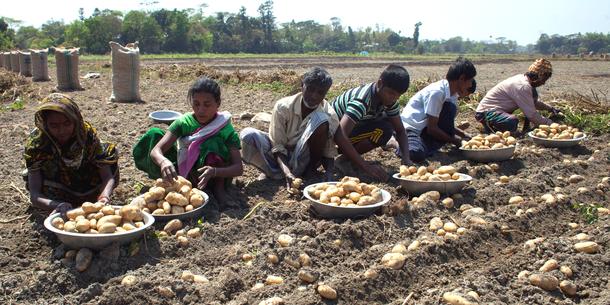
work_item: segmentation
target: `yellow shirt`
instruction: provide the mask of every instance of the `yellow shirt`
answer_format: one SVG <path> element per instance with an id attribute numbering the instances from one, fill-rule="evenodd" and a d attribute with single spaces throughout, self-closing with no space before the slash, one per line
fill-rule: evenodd
<path id="1" fill-rule="evenodd" d="M 337 154 L 337 150 L 334 142 L 332 139 L 339 125 L 338 117 L 330 104 L 325 100 L 320 103 L 317 108 L 310 113 L 307 117 L 303 118 L 301 109 L 302 93 L 299 93 L 292 96 L 285 97 L 277 101 L 272 112 L 272 117 L 269 129 L 269 134 L 272 144 L 272 153 L 280 153 L 288 156 L 288 150 L 293 150 L 299 140 L 303 135 L 312 113 L 317 112 L 322 113 L 328 116 L 329 130 L 329 139 L 323 151 L 323 156 L 327 158 L 334 158 Z"/>

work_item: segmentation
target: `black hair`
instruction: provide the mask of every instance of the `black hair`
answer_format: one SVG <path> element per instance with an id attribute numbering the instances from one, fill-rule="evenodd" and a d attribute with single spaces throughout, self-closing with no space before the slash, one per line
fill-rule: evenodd
<path id="1" fill-rule="evenodd" d="M 386 86 L 402 94 L 406 92 L 409 87 L 410 82 L 410 78 L 408 72 L 404 67 L 395 64 L 391 64 L 385 68 L 380 77 L 381 83 Z"/>
<path id="2" fill-rule="evenodd" d="M 324 69 L 316 66 L 311 69 L 305 73 L 302 78 L 302 84 L 309 87 L 330 88 L 333 82 L 331 77 L 329 73 Z"/>
<path id="3" fill-rule="evenodd" d="M 476 81 L 473 77 L 472 81 L 472 85 L 468 90 L 469 93 L 471 94 L 475 92 L 476 90 Z"/>
<path id="4" fill-rule="evenodd" d="M 540 79 L 548 79 L 552 76 L 552 72 L 546 73 L 541 76 L 537 74 L 539 73 L 529 71 L 524 74 L 532 81 L 536 81 Z"/>
<path id="5" fill-rule="evenodd" d="M 456 60 L 449 68 L 445 78 L 449 81 L 454 81 L 459 79 L 463 75 L 467 79 L 471 79 L 475 77 L 477 73 L 475 67 L 471 61 L 462 57 L 458 57 Z"/>
<path id="6" fill-rule="evenodd" d="M 212 79 L 205 77 L 200 77 L 192 84 L 188 91 L 187 96 L 187 100 L 192 106 L 193 97 L 195 93 L 208 93 L 214 96 L 215 100 L 220 104 L 221 91 L 220 87 L 216 81 Z"/>

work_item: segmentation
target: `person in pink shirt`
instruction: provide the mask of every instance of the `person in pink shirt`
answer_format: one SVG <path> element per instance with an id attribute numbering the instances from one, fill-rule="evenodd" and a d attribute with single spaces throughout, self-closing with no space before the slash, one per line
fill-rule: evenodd
<path id="1" fill-rule="evenodd" d="M 523 127 L 524 132 L 530 128 L 530 122 L 536 125 L 547 124 L 552 123 L 552 120 L 541 115 L 537 110 L 543 110 L 551 112 L 554 116 L 558 114 L 559 110 L 544 103 L 539 98 L 536 88 L 545 84 L 552 74 L 552 68 L 551 63 L 546 59 L 542 58 L 536 60 L 528 69 L 526 73 L 513 76 L 499 83 L 490 90 L 481 101 L 476 110 L 475 117 L 483 126 L 487 133 L 499 131 L 509 131 L 513 132 L 517 131 L 519 119 L 513 114 L 517 109 L 521 109 L 526 118 Z"/>

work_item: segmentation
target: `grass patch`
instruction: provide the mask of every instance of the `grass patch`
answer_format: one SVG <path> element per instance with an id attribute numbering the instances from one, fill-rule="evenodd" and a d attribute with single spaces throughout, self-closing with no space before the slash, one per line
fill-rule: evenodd
<path id="1" fill-rule="evenodd" d="M 572 205 L 572 208 L 578 211 L 588 224 L 591 224 L 597 221 L 599 216 L 598 213 L 598 208 L 602 207 L 601 205 L 597 204 L 592 204 L 576 203 Z"/>
<path id="2" fill-rule="evenodd" d="M 269 91 L 276 93 L 287 95 L 294 91 L 294 86 L 284 83 L 280 81 L 274 81 L 270 83 L 247 83 L 239 85 L 252 90 Z M 237 85 L 239 84 L 234 84 Z"/>
<path id="3" fill-rule="evenodd" d="M 605 133 L 610 133 L 610 113 L 602 114 L 587 114 L 569 109 L 562 111 L 564 115 L 563 120 L 565 124 L 578 128 L 586 132 L 586 133 L 598 135 Z"/>

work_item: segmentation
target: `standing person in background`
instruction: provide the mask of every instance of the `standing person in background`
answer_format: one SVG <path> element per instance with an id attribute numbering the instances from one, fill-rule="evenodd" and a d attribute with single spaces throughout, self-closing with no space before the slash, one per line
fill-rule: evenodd
<path id="1" fill-rule="evenodd" d="M 401 124 L 398 100 L 400 96 L 406 92 L 409 86 L 409 75 L 404 67 L 392 64 L 386 67 L 377 81 L 347 90 L 333 100 L 332 105 L 340 120 L 340 127 L 349 138 L 352 146 L 360 154 L 364 154 L 377 147 L 384 146 L 394 133 L 401 152 L 401 164 L 410 164 L 408 142 L 405 130 Z M 337 165 L 341 168 L 344 173 L 352 171 L 345 156 L 340 156 L 337 161 Z M 386 174 L 382 180 L 388 179 Z"/>
<path id="2" fill-rule="evenodd" d="M 520 109 L 526 117 L 523 128 L 523 133 L 530 129 L 529 122 L 531 122 L 537 126 L 543 124 L 549 125 L 553 121 L 549 118 L 546 118 L 539 114 L 537 110 L 545 110 L 551 112 L 554 116 L 559 114 L 559 110 L 541 101 L 536 88 L 545 84 L 548 79 L 552 76 L 552 68 L 551 63 L 546 59 L 542 58 L 536 60 L 528 69 L 526 73 L 513 76 L 501 82 L 488 91 L 477 107 L 475 115 L 476 120 L 481 123 L 487 133 L 499 131 L 507 131 L 514 132 L 518 130 L 519 119 L 512 113 L 518 109 Z"/>
<path id="3" fill-rule="evenodd" d="M 111 195 L 113 190 L 119 182 L 118 155 L 114 144 L 102 142 L 98 137 L 95 129 L 88 122 L 83 119 L 78 105 L 68 96 L 58 93 L 54 93 L 43 99 L 35 114 L 35 123 L 36 127 L 29 136 L 25 145 L 24 157 L 27 169 L 27 187 L 30 192 L 30 199 L 33 206 L 39 208 L 58 211 L 63 214 L 70 209 L 75 208 L 88 201 L 109 204 Z"/>
<path id="4" fill-rule="evenodd" d="M 476 69 L 471 61 L 460 57 L 450 66 L 445 78 L 429 85 L 415 94 L 409 101 L 401 113 L 401 119 L 408 136 L 410 158 L 417 163 L 423 161 L 437 151 L 448 142 L 460 146 L 463 139 L 469 138 L 464 131 L 454 126 L 458 110 L 458 97 L 465 97 L 474 92 L 476 84 L 474 78 L 476 74 Z"/>

